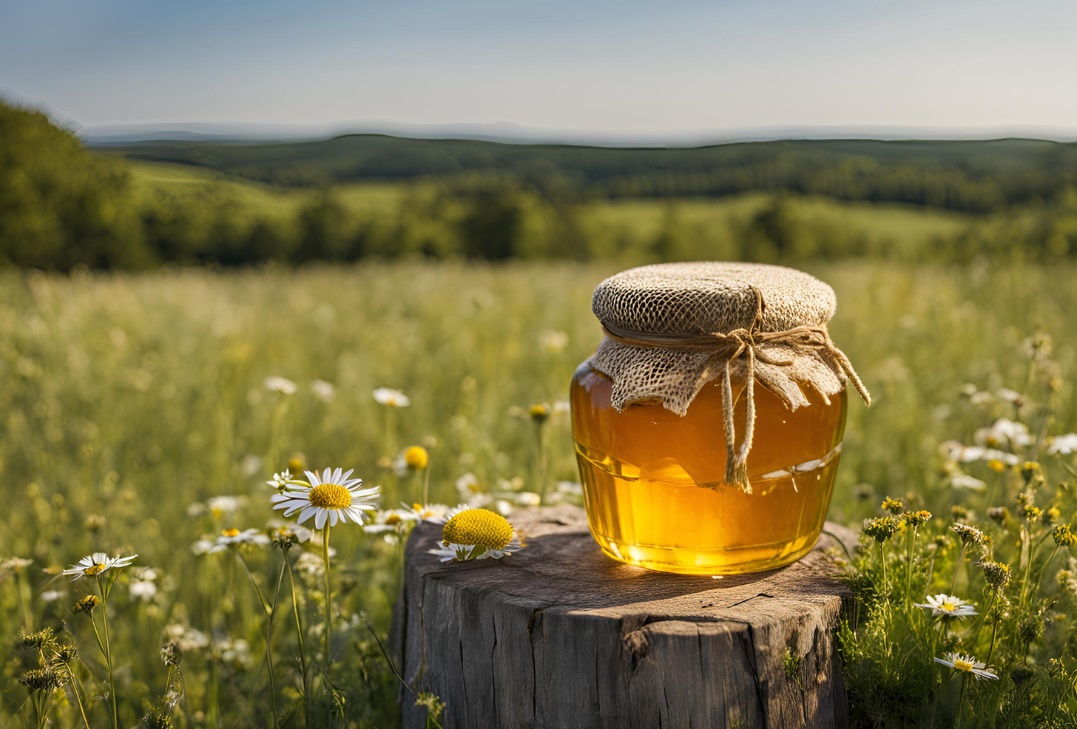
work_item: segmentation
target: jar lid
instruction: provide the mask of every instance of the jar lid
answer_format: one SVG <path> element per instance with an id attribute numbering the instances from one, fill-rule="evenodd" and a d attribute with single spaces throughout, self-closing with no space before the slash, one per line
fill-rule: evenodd
<path id="1" fill-rule="evenodd" d="M 869 404 L 870 396 L 847 358 L 833 343 L 825 326 L 836 311 L 836 296 L 830 286 L 812 276 L 789 268 L 759 264 L 720 262 L 656 264 L 632 269 L 606 279 L 595 290 L 591 306 L 607 334 L 591 361 L 592 367 L 612 380 L 611 403 L 618 411 L 637 402 L 656 402 L 683 416 L 701 388 L 715 379 L 722 378 L 727 467 L 726 482 L 750 492 L 746 464 L 754 432 L 754 387 L 757 382 L 775 393 L 791 409 L 811 405 L 804 388 L 812 388 L 827 402 L 850 381 Z M 732 382 L 745 383 L 746 417 L 739 446 L 733 416 Z"/>
<path id="2" fill-rule="evenodd" d="M 726 262 L 692 262 L 649 265 L 631 269 L 608 278 L 595 288 L 591 308 L 604 326 L 615 331 L 690 336 L 700 336 L 750 328 L 755 321 L 759 302 L 763 301 L 763 309 L 757 331 L 772 332 L 790 330 L 800 326 L 821 326 L 833 317 L 837 303 L 835 293 L 829 285 L 806 273 L 790 268 L 761 264 Z"/>

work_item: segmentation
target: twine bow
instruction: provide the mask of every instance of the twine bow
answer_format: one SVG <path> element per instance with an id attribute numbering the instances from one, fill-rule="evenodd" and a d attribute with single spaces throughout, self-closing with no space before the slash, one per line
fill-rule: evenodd
<path id="1" fill-rule="evenodd" d="M 687 336 L 631 332 L 603 322 L 602 327 L 607 337 L 620 343 L 637 346 L 689 349 L 723 354 L 727 349 L 721 383 L 722 391 L 723 423 L 727 461 L 725 481 L 751 494 L 751 487 L 747 472 L 747 458 L 752 446 L 756 416 L 754 401 L 755 365 L 757 360 L 769 365 L 787 367 L 794 364 L 796 358 L 780 359 L 760 349 L 759 345 L 769 343 L 787 344 L 795 348 L 824 350 L 830 355 L 866 403 L 870 405 L 871 396 L 847 357 L 833 342 L 825 325 L 813 326 L 800 326 L 787 330 L 772 332 L 760 331 L 765 305 L 762 294 L 757 288 L 751 287 L 756 295 L 756 314 L 749 328 L 738 328 L 727 333 L 715 332 L 699 336 Z M 741 356 L 746 357 L 746 372 L 744 436 L 738 449 L 736 442 L 731 374 L 731 364 Z"/>

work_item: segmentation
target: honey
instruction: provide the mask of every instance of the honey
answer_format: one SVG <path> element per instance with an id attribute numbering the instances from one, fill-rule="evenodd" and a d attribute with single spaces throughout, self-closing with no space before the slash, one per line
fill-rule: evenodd
<path id="1" fill-rule="evenodd" d="M 870 395 L 848 358 L 833 342 L 826 326 L 838 308 L 834 289 L 809 274 L 784 267 L 734 262 L 691 262 L 648 265 L 624 271 L 597 284 L 591 303 L 604 335 L 592 357 L 575 372 L 570 393 L 575 445 L 590 528 L 602 551 L 615 560 L 659 571 L 714 575 L 764 571 L 791 563 L 813 549 L 823 527 L 840 458 L 849 385 L 870 405 Z"/>
<path id="2" fill-rule="evenodd" d="M 721 387 L 718 379 L 703 385 L 683 417 L 670 411 L 659 402 L 636 402 L 619 411 L 611 405 L 611 380 L 586 362 L 576 370 L 571 389 L 573 431 L 590 530 L 604 552 L 616 560 L 654 570 L 691 574 L 729 574 L 767 570 L 794 562 L 813 548 L 823 527 L 840 455 L 846 412 L 845 390 L 829 396 L 829 402 L 807 387 L 802 389 L 811 404 L 793 409 L 765 387 L 753 382 L 756 417 L 753 444 L 747 460 L 750 492 L 724 483 L 727 465 Z M 744 382 L 733 385 L 735 423 L 745 422 Z"/>

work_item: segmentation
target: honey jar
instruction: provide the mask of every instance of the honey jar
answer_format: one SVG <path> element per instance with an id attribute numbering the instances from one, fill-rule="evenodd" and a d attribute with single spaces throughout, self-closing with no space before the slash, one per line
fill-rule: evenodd
<path id="1" fill-rule="evenodd" d="M 832 342 L 825 326 L 836 310 L 836 298 L 830 286 L 807 274 L 783 267 L 754 264 L 707 262 L 662 264 L 631 269 L 603 281 L 596 289 L 591 305 L 606 334 L 593 357 L 576 369 L 571 388 L 573 433 L 590 529 L 603 551 L 613 559 L 654 570 L 692 574 L 729 574 L 768 570 L 793 562 L 812 549 L 823 527 L 841 451 L 847 405 L 846 382 L 851 382 L 866 402 L 871 399 L 848 359 Z"/>

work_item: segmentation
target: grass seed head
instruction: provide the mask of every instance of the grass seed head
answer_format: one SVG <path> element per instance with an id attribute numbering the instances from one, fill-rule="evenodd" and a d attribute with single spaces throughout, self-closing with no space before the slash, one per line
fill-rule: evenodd
<path id="1" fill-rule="evenodd" d="M 915 529 L 920 527 L 933 517 L 930 511 L 924 510 L 920 510 L 913 512 L 906 512 L 901 516 L 901 520 L 909 527 Z"/>
<path id="2" fill-rule="evenodd" d="M 875 539 L 878 543 L 882 544 L 891 538 L 897 529 L 898 521 L 892 514 L 887 516 L 874 518 L 865 520 L 863 527 L 863 533 Z"/>
<path id="3" fill-rule="evenodd" d="M 1009 509 L 1003 506 L 1001 507 L 991 507 L 987 509 L 987 517 L 1001 525 L 1010 519 L 1010 514 Z"/>
<path id="4" fill-rule="evenodd" d="M 43 669 L 33 669 L 26 672 L 20 677 L 19 682 L 26 686 L 31 692 L 42 691 L 49 691 L 61 685 L 61 676 L 50 668 Z"/>
<path id="5" fill-rule="evenodd" d="M 883 501 L 881 505 L 882 510 L 894 515 L 898 514 L 904 510 L 904 504 L 901 498 L 893 498 L 888 496 Z"/>
<path id="6" fill-rule="evenodd" d="M 82 613 L 91 614 L 94 609 L 100 604 L 100 599 L 95 595 L 91 594 L 82 598 L 75 603 L 73 607 L 73 612 L 76 614 Z"/>
<path id="7" fill-rule="evenodd" d="M 1003 590 L 1009 583 L 1011 579 L 1011 568 L 1006 564 L 986 559 L 978 563 L 984 573 L 985 580 L 991 588 L 997 592 Z"/>
<path id="8" fill-rule="evenodd" d="M 963 524 L 955 524 L 950 528 L 958 535 L 962 542 L 966 547 L 972 545 L 984 546 L 990 543 L 990 537 L 979 529 L 975 527 Z"/>
<path id="9" fill-rule="evenodd" d="M 50 647 L 56 643 L 56 635 L 52 628 L 46 627 L 37 631 L 29 632 L 22 632 L 20 636 L 20 641 L 23 647 L 42 650 Z"/>
<path id="10" fill-rule="evenodd" d="M 1059 547 L 1065 547 L 1069 548 L 1077 545 L 1077 536 L 1067 524 L 1061 524 L 1054 527 L 1052 535 L 1055 542 Z"/>

